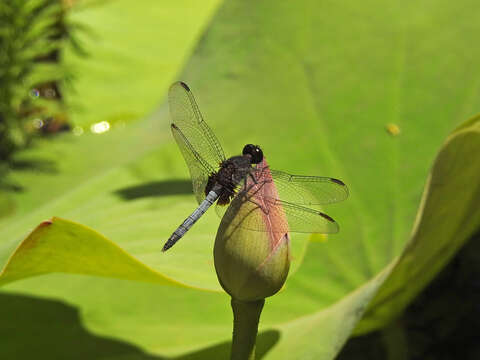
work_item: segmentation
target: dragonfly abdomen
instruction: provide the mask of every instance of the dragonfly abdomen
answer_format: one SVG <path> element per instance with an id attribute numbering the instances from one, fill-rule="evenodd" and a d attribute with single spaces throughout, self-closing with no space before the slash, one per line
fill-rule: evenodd
<path id="1" fill-rule="evenodd" d="M 166 251 L 171 247 L 181 238 L 185 235 L 185 234 L 195 223 L 208 209 L 219 197 L 219 193 L 213 190 L 208 193 L 206 197 L 195 210 L 173 233 L 162 248 L 162 251 Z"/>

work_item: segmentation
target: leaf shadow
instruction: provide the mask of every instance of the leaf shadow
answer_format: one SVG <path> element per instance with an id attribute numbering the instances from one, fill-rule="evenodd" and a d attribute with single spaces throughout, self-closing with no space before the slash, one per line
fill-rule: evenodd
<path id="1" fill-rule="evenodd" d="M 143 184 L 122 188 L 115 191 L 114 193 L 125 200 L 133 200 L 148 197 L 155 197 L 188 194 L 192 194 L 192 185 L 191 180 L 179 179 L 177 180 L 169 180 L 148 182 Z"/>
<path id="2" fill-rule="evenodd" d="M 0 294 L 0 336 L 2 343 L 0 350 L 0 358 L 5 359 L 70 359 L 101 359 L 111 356 L 132 356 L 136 359 L 149 360 L 162 359 L 144 353 L 137 347 L 128 343 L 95 335 L 84 328 L 77 309 L 59 301 L 13 294 Z"/>
<path id="3" fill-rule="evenodd" d="M 10 169 L 18 171 L 27 171 L 44 173 L 49 174 L 54 174 L 59 173 L 55 161 L 43 159 L 35 158 L 31 158 L 29 159 L 15 159 L 11 161 L 9 165 Z"/>
<path id="4" fill-rule="evenodd" d="M 178 357 L 172 358 L 172 360 L 195 360 L 218 359 L 230 359 L 230 354 L 231 342 L 227 341 L 211 347 L 195 352 Z M 280 333 L 275 330 L 267 330 L 259 333 L 257 337 L 257 341 L 255 351 L 255 359 L 262 359 L 275 344 L 277 343 L 280 338 Z"/>
<path id="5" fill-rule="evenodd" d="M 57 174 L 58 170 L 56 162 L 49 160 L 36 158 L 22 159 L 16 158 L 4 164 L 0 164 L 0 190 L 7 192 L 13 192 L 17 193 L 22 192 L 26 189 L 21 185 L 7 180 L 7 176 L 10 171 L 23 172 L 32 172 L 48 174 Z"/>
<path id="6" fill-rule="evenodd" d="M 165 357 L 148 354 L 138 347 L 127 342 L 93 334 L 84 327 L 81 320 L 77 309 L 60 301 L 15 294 L 0 293 L 0 338 L 2 342 L 0 349 L 0 359 L 6 359 L 29 360 L 33 358 L 38 359 L 93 359 L 150 360 L 196 360 L 229 358 L 230 352 L 230 342 L 225 342 L 187 354 L 176 357 Z M 257 358 L 261 359 L 275 344 L 280 336 L 278 331 L 269 330 L 259 334 L 257 342 Z"/>
<path id="7" fill-rule="evenodd" d="M 5 180 L 3 174 L 0 174 L 1 179 L 0 180 L 0 190 L 6 192 L 10 192 L 19 193 L 24 191 L 24 187 L 15 183 Z"/>

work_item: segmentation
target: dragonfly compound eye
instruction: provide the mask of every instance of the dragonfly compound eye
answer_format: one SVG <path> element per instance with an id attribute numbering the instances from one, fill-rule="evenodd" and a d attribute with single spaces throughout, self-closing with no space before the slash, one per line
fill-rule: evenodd
<path id="1" fill-rule="evenodd" d="M 251 144 L 247 144 L 243 149 L 243 155 L 247 155 L 247 154 L 251 155 L 251 160 L 252 164 L 256 164 L 260 163 L 263 159 L 263 154 L 262 150 L 258 146 Z"/>

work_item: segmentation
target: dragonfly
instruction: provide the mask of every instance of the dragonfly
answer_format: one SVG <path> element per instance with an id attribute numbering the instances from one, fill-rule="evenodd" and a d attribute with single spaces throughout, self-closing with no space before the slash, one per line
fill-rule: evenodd
<path id="1" fill-rule="evenodd" d="M 327 233 L 335 233 L 339 231 L 338 223 L 327 214 L 309 207 L 334 203 L 345 200 L 349 194 L 347 186 L 341 180 L 330 177 L 292 175 L 285 172 L 271 169 L 266 164 L 262 149 L 257 145 L 247 144 L 243 147 L 242 154 L 226 158 L 219 141 L 204 119 L 188 85 L 183 82 L 176 82 L 169 88 L 168 101 L 172 119 L 171 130 L 174 138 L 184 158 L 190 173 L 195 196 L 199 205 L 172 234 L 163 246 L 162 251 L 167 251 L 184 235 L 215 202 L 218 214 L 223 214 L 227 205 L 231 204 L 232 200 L 241 197 L 242 201 L 249 201 L 257 205 L 263 213 L 267 213 L 271 216 L 284 215 L 288 224 L 270 227 L 268 231 L 280 232 Z M 246 221 L 239 225 L 254 231 L 267 231 L 262 221 Z M 273 182 L 276 189 L 275 193 L 259 191 L 266 182 Z"/>

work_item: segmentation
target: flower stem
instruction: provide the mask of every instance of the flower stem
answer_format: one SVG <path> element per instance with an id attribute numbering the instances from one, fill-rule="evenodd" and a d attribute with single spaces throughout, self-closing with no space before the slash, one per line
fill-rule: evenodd
<path id="1" fill-rule="evenodd" d="M 385 327 L 382 331 L 382 335 L 383 341 L 386 351 L 388 360 L 406 360 L 410 358 L 408 352 L 408 341 L 405 330 L 404 325 L 401 319 L 397 319 L 390 324 Z"/>
<path id="2" fill-rule="evenodd" d="M 231 360 L 255 360 L 255 346 L 259 320 L 264 304 L 265 300 L 263 299 L 255 301 L 244 301 L 236 300 L 232 298 L 231 302 L 234 318 L 232 345 L 231 354 Z"/>

